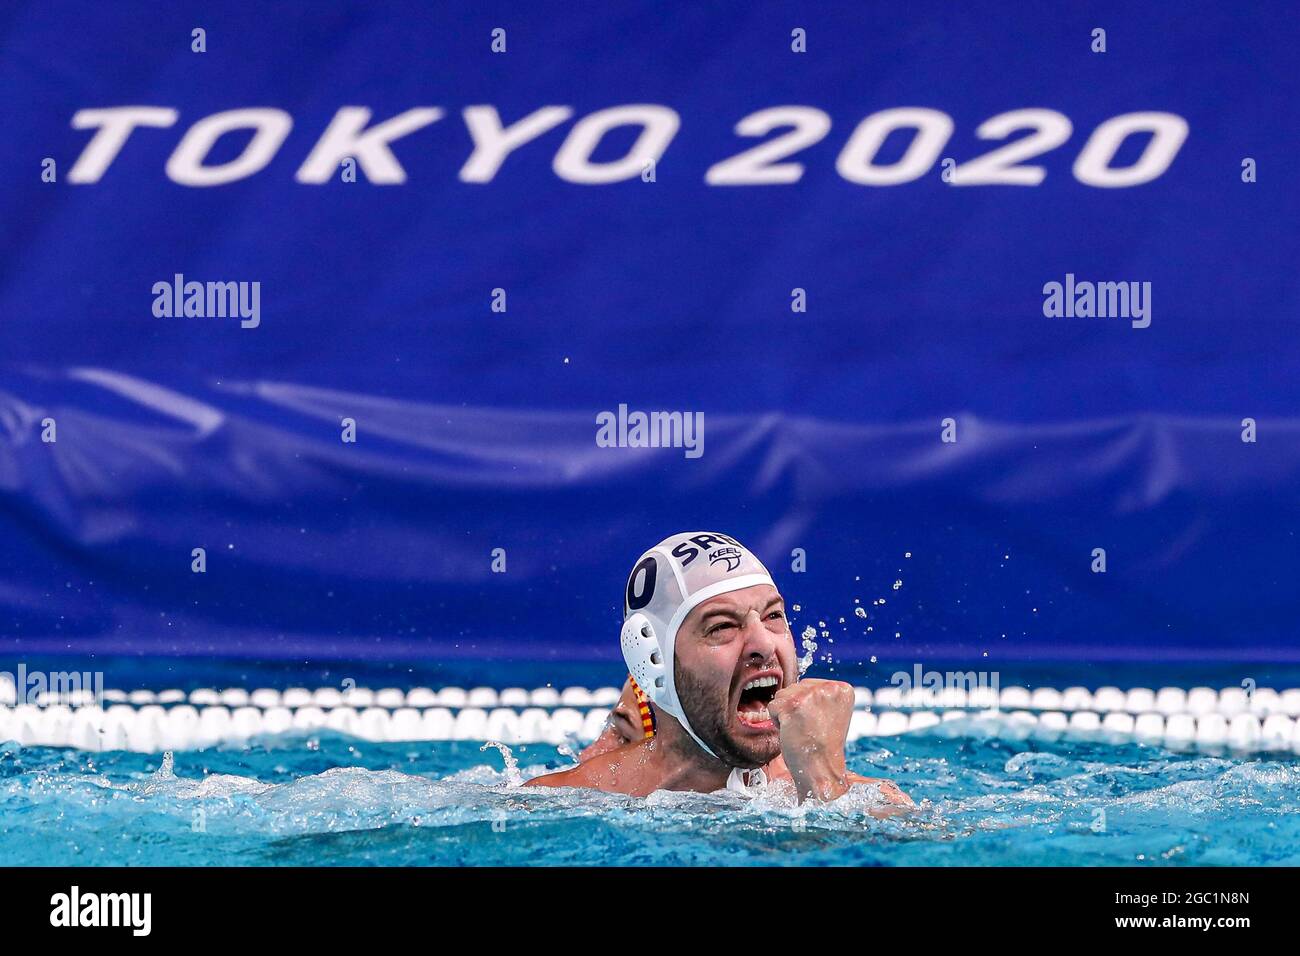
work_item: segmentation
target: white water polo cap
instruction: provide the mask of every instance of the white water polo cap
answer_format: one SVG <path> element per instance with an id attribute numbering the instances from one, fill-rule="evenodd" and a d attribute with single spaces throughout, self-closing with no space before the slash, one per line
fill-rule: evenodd
<path id="1" fill-rule="evenodd" d="M 776 586 L 770 574 L 757 557 L 732 537 L 709 532 L 685 532 L 671 536 L 643 554 L 630 573 L 625 593 L 624 618 L 620 641 L 627 669 L 655 705 L 676 718 L 692 737 L 709 755 L 716 756 L 692 729 L 678 698 L 674 678 L 674 651 L 677 632 L 688 614 L 702 602 L 721 594 L 762 584 Z"/>

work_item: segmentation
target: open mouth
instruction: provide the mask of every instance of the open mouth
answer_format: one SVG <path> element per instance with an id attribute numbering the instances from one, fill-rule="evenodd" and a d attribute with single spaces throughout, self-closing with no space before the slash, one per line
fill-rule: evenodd
<path id="1" fill-rule="evenodd" d="M 764 674 L 752 678 L 742 686 L 737 707 L 737 716 L 742 724 L 754 729 L 765 730 L 774 728 L 768 709 L 768 705 L 780 689 L 782 679 L 774 674 Z"/>

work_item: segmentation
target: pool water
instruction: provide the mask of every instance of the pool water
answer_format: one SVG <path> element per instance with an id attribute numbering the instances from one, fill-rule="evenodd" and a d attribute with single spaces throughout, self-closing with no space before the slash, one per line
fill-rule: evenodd
<path id="1" fill-rule="evenodd" d="M 252 748 L 155 755 L 83 752 L 0 744 L 0 857 L 9 865 L 585 865 L 733 865 L 756 864 L 885 865 L 1300 865 L 1300 760 L 1179 753 L 1142 746 L 911 737 L 863 740 L 849 749 L 850 769 L 896 780 L 920 805 L 908 816 L 879 822 L 866 814 L 872 795 L 854 792 L 826 807 L 795 807 L 776 794 L 750 800 L 733 794 L 660 793 L 641 799 L 576 790 L 517 789 L 496 750 L 471 743 L 378 744 L 327 734 L 274 738 Z M 523 778 L 572 763 L 552 746 L 513 747 Z"/>

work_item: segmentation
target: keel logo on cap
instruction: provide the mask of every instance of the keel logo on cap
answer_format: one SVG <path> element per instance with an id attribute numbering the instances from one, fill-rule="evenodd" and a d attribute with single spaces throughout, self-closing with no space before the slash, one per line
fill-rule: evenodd
<path id="1" fill-rule="evenodd" d="M 715 565 L 722 561 L 726 563 L 726 571 L 731 572 L 738 569 L 743 555 L 738 547 L 725 547 L 709 554 L 710 565 Z"/>

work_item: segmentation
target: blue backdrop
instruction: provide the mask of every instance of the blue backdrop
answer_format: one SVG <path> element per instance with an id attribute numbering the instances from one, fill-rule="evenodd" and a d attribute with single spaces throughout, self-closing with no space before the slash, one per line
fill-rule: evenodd
<path id="1" fill-rule="evenodd" d="M 89 652 L 301 658 L 614 657 L 621 590 L 633 558 L 665 534 L 694 526 L 735 534 L 767 559 L 804 625 L 825 619 L 841 660 L 878 654 L 983 658 L 1300 658 L 1297 516 L 1300 487 L 1300 337 L 1297 333 L 1296 22 L 1293 5 L 917 3 L 902 5 L 664 4 L 251 4 L 11 2 L 0 14 L 4 147 L 0 152 L 0 638 L 7 653 Z M 704 414 L 704 451 L 597 446 L 596 416 L 619 407 Z M 1150 327 L 1125 318 L 1045 317 L 1044 286 L 1076 280 L 1150 283 Z M 156 315 L 154 285 L 195 280 L 260 283 L 259 319 Z M 511 125 L 553 106 L 496 168 L 474 168 L 474 123 Z M 423 107 L 405 135 L 328 148 L 346 107 L 365 107 L 358 130 Z M 666 133 L 660 141 L 633 124 L 596 130 L 604 109 L 638 104 Z M 104 120 L 128 106 L 144 121 L 114 144 Z M 773 140 L 780 156 L 717 165 Z M 795 105 L 767 130 L 751 113 Z M 1012 141 L 1023 154 L 967 166 Z M 192 572 L 193 548 L 206 548 L 206 573 Z"/>

